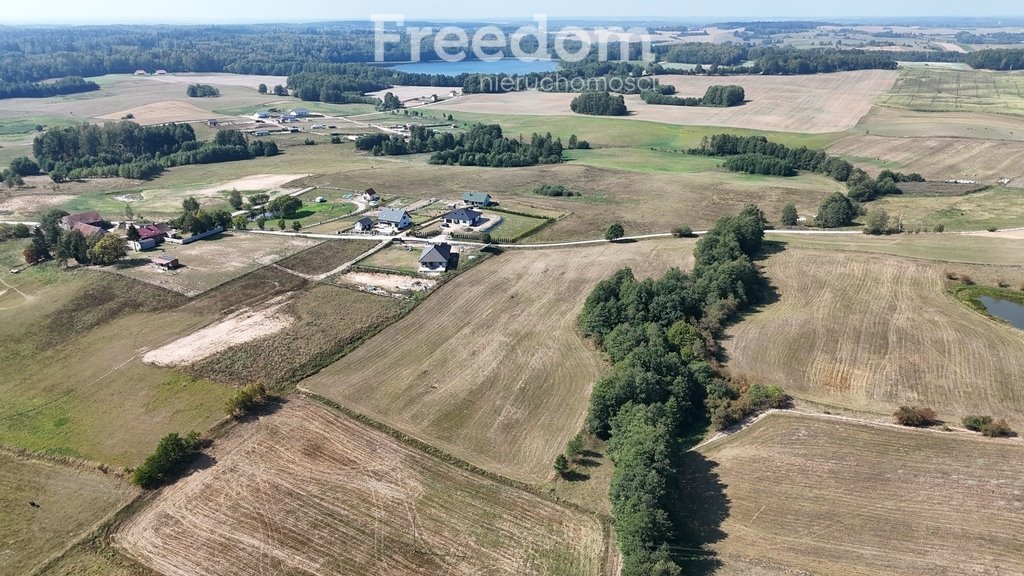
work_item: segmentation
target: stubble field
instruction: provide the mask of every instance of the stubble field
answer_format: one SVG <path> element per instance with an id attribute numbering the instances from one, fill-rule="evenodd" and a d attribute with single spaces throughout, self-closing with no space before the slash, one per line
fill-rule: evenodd
<path id="1" fill-rule="evenodd" d="M 992 414 L 1018 424 L 1024 423 L 1024 332 L 994 321 L 962 305 L 944 291 L 944 271 L 964 272 L 951 265 L 883 256 L 793 249 L 769 257 L 765 272 L 780 294 L 780 300 L 729 329 L 726 347 L 730 372 L 752 375 L 768 383 L 779 384 L 799 398 L 881 414 L 890 414 L 900 405 L 923 405 L 933 407 L 941 418 L 954 422 L 970 414 Z M 1024 278 L 1021 268 L 999 269 L 1010 278 Z"/>
<path id="2" fill-rule="evenodd" d="M 491 574 L 592 575 L 598 573 L 604 546 L 601 527 L 595 519 L 560 507 L 532 495 L 494 483 L 437 460 L 321 406 L 302 400 L 291 400 L 276 413 L 235 429 L 213 448 L 214 467 L 196 472 L 163 492 L 123 526 L 114 539 L 134 557 L 165 575 L 328 574 Z"/>
<path id="3" fill-rule="evenodd" d="M 1024 447 L 1018 442 L 860 424 L 833 418 L 777 413 L 728 438 L 701 449 L 725 487 L 730 513 L 720 528 L 724 539 L 712 546 L 723 566 L 714 573 L 728 576 L 802 574 L 829 574 L 839 576 L 956 576 L 1024 573 L 1024 466 Z"/>
<path id="4" fill-rule="evenodd" d="M 996 72 L 984 70 L 957 70 L 938 68 L 915 68 L 903 69 L 890 91 L 878 100 L 880 105 L 926 112 L 976 112 L 1020 115 L 1024 113 L 1024 74 L 1017 72 Z"/>
<path id="5" fill-rule="evenodd" d="M 576 318 L 593 285 L 623 266 L 632 266 L 639 276 L 663 274 L 670 266 L 689 267 L 693 241 L 672 240 L 560 250 L 510 252 L 475 267 L 441 288 L 403 320 L 391 326 L 346 357 L 299 385 L 395 427 L 483 467 L 524 482 L 543 482 L 552 475 L 551 461 L 582 425 L 590 387 L 607 368 L 599 353 L 577 333 Z"/>

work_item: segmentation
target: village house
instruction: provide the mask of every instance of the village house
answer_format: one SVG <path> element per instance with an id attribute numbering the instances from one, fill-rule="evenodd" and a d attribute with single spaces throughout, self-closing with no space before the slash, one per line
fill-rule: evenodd
<path id="1" fill-rule="evenodd" d="M 367 202 L 375 202 L 379 201 L 379 197 L 373 188 L 367 188 L 362 195 L 362 199 Z"/>
<path id="2" fill-rule="evenodd" d="M 82 222 L 76 222 L 71 229 L 80 232 L 86 239 L 94 236 L 100 237 L 106 234 L 106 230 L 100 227 Z"/>
<path id="3" fill-rule="evenodd" d="M 140 241 L 147 240 L 152 240 L 156 244 L 161 244 L 168 235 L 168 230 L 163 229 L 155 224 L 146 224 L 136 228 L 139 234 Z"/>
<path id="4" fill-rule="evenodd" d="M 357 232 L 370 232 L 374 226 L 374 222 L 371 218 L 367 217 L 363 217 L 355 223 L 353 230 Z"/>
<path id="5" fill-rule="evenodd" d="M 90 211 L 81 213 L 69 215 L 62 217 L 59 223 L 60 227 L 66 230 L 71 230 L 75 225 L 80 223 L 99 228 L 103 228 L 107 225 L 102 217 L 95 211 Z"/>
<path id="6" fill-rule="evenodd" d="M 398 230 L 403 230 L 410 227 L 412 223 L 412 219 L 408 212 L 400 209 L 384 208 L 380 212 L 378 219 L 379 223 L 390 226 Z"/>
<path id="7" fill-rule="evenodd" d="M 305 108 L 297 108 L 290 111 L 289 115 L 297 117 L 305 117 L 310 115 L 310 111 Z"/>
<path id="8" fill-rule="evenodd" d="M 463 208 L 445 214 L 442 218 L 443 222 L 450 225 L 469 227 L 475 226 L 479 224 L 483 214 L 474 210 Z"/>
<path id="9" fill-rule="evenodd" d="M 493 201 L 489 194 L 480 192 L 467 192 L 463 194 L 463 202 L 468 205 L 473 206 L 481 206 L 485 207 L 491 205 Z"/>
<path id="10" fill-rule="evenodd" d="M 419 259 L 419 271 L 422 273 L 439 273 L 447 271 L 452 251 L 451 245 L 444 243 L 428 247 L 424 250 Z"/>

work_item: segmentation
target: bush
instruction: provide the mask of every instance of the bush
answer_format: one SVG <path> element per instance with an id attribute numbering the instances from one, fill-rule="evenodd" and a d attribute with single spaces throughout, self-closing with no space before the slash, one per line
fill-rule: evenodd
<path id="1" fill-rule="evenodd" d="M 876 209 L 870 211 L 865 221 L 864 233 L 871 235 L 881 235 L 890 233 L 890 218 L 886 211 L 882 209 Z"/>
<path id="2" fill-rule="evenodd" d="M 566 457 L 573 461 L 576 458 L 582 453 L 584 444 L 582 434 L 578 434 L 568 441 L 565 450 Z"/>
<path id="3" fill-rule="evenodd" d="M 183 437 L 176 433 L 170 433 L 161 439 L 154 453 L 147 457 L 143 463 L 133 471 L 132 482 L 143 488 L 153 488 L 173 480 L 195 457 L 200 447 L 199 434 L 194 431 Z"/>
<path id="4" fill-rule="evenodd" d="M 964 427 L 975 432 L 979 432 L 988 437 L 1007 437 L 1012 435 L 1013 433 L 1005 419 L 996 420 L 989 416 L 969 416 L 962 419 Z"/>
<path id="5" fill-rule="evenodd" d="M 605 239 L 609 241 L 613 241 L 625 236 L 625 232 L 623 226 L 620 224 L 616 223 L 611 225 L 610 225 L 608 229 L 606 230 Z"/>
<path id="6" fill-rule="evenodd" d="M 555 471 L 560 475 L 564 476 L 569 469 L 569 465 L 568 460 L 564 454 L 558 454 L 555 459 L 553 466 Z"/>
<path id="7" fill-rule="evenodd" d="M 937 422 L 937 415 L 931 408 L 923 407 L 918 407 L 902 406 L 895 412 L 894 416 L 897 423 L 904 426 L 913 427 L 925 427 L 933 425 Z"/>
<path id="8" fill-rule="evenodd" d="M 796 226 L 800 220 L 795 205 L 791 204 L 787 204 L 782 211 L 781 224 L 784 226 Z"/>
<path id="9" fill-rule="evenodd" d="M 998 229 L 995 227 L 991 227 L 987 228 L 987 230 L 988 232 L 993 233 L 997 231 Z"/>
<path id="10" fill-rule="evenodd" d="M 932 232 L 937 233 L 943 233 L 945 229 L 945 228 L 944 224 L 938 224 L 933 227 Z"/>
<path id="11" fill-rule="evenodd" d="M 577 196 L 580 194 L 560 184 L 544 184 L 534 188 L 533 192 L 536 194 L 552 197 L 568 197 Z"/>
<path id="12" fill-rule="evenodd" d="M 254 383 L 245 386 L 237 391 L 227 399 L 225 406 L 225 411 L 227 415 L 237 419 L 245 416 L 255 409 L 265 404 L 270 398 L 266 387 L 261 383 Z"/>
<path id="13" fill-rule="evenodd" d="M 689 238 L 694 236 L 692 229 L 688 226 L 680 226 L 673 229 L 672 235 L 677 238 Z"/>
<path id="14" fill-rule="evenodd" d="M 789 407 L 791 399 L 779 386 L 767 386 L 759 384 L 754 384 L 747 390 L 746 397 L 750 410 L 755 411 L 759 411 L 771 409 L 781 409 Z"/>

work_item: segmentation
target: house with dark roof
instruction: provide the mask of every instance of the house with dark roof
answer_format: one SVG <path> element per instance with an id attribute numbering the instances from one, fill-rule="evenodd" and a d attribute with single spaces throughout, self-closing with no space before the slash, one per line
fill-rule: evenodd
<path id="1" fill-rule="evenodd" d="M 168 235 L 163 229 L 154 224 L 148 224 L 137 227 L 137 230 L 139 234 L 140 240 L 152 240 L 157 244 L 161 244 Z"/>
<path id="2" fill-rule="evenodd" d="M 463 194 L 463 202 L 471 206 L 489 206 L 494 202 L 489 194 L 480 192 L 467 192 Z"/>
<path id="3" fill-rule="evenodd" d="M 407 211 L 399 209 L 383 208 L 380 212 L 378 219 L 379 223 L 391 226 L 398 230 L 404 230 L 412 225 L 412 221 L 411 217 Z"/>
<path id="4" fill-rule="evenodd" d="M 371 218 L 367 217 L 363 217 L 354 224 L 353 230 L 357 232 L 370 232 L 374 226 L 374 222 Z"/>
<path id="5" fill-rule="evenodd" d="M 151 259 L 151 262 L 161 269 L 172 270 L 181 266 L 177 258 L 169 256 L 158 256 Z"/>
<path id="6" fill-rule="evenodd" d="M 69 215 L 62 217 L 59 224 L 62 229 L 71 230 L 76 224 L 81 223 L 96 227 L 102 227 L 106 224 L 102 217 L 95 211 L 90 211 L 81 213 Z"/>
<path id="7" fill-rule="evenodd" d="M 478 225 L 483 215 L 482 213 L 471 209 L 461 208 L 445 214 L 442 218 L 443 222 L 450 225 L 454 225 L 466 227 L 470 227 Z"/>
<path id="8" fill-rule="evenodd" d="M 365 190 L 362 196 L 362 199 L 367 202 L 377 202 L 379 199 L 379 197 L 375 190 L 372 187 Z"/>
<path id="9" fill-rule="evenodd" d="M 422 273 L 439 273 L 447 271 L 452 253 L 452 248 L 450 244 L 442 243 L 425 248 L 419 259 L 419 271 Z"/>

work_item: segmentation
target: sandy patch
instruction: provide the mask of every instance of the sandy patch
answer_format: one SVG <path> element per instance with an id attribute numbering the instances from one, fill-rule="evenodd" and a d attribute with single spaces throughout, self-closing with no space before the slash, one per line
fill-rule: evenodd
<path id="1" fill-rule="evenodd" d="M 432 280 L 422 279 L 399 275 L 375 273 L 353 272 L 338 277 L 339 282 L 359 286 L 369 286 L 390 291 L 423 291 L 431 289 L 437 283 Z"/>
<path id="2" fill-rule="evenodd" d="M 940 47 L 944 50 L 949 52 L 962 53 L 968 52 L 962 47 L 957 44 L 951 43 L 939 42 L 935 42 L 936 45 Z"/>
<path id="3" fill-rule="evenodd" d="M 31 195 L 17 196 L 0 199 L 0 217 L 8 219 L 12 217 L 19 217 L 23 218 L 49 207 L 59 205 L 74 199 L 74 195 L 54 194 L 33 194 Z"/>
<path id="4" fill-rule="evenodd" d="M 285 186 L 291 182 L 308 176 L 311 174 L 260 174 L 239 178 L 234 180 L 185 191 L 188 195 L 194 197 L 202 204 L 219 203 L 224 200 L 224 193 L 236 189 L 241 192 L 256 191 L 275 193 L 298 190 L 299 188 Z M 167 198 L 173 198 L 176 205 L 182 191 L 159 188 L 142 191 L 142 199 L 158 201 Z"/>
<path id="5" fill-rule="evenodd" d="M 671 124 L 717 126 L 779 131 L 814 133 L 840 132 L 852 128 L 870 111 L 875 100 L 890 89 L 898 76 L 899 72 L 871 70 L 843 73 L 796 76 L 748 76 L 728 78 L 695 76 L 665 75 L 658 77 L 662 83 L 674 85 L 682 96 L 701 96 L 710 85 L 735 83 L 744 87 L 748 101 L 745 105 L 731 108 L 661 106 L 645 104 L 637 95 L 625 97 L 632 115 L 621 120 L 644 120 Z M 436 108 L 488 114 L 555 115 L 571 115 L 570 104 L 575 95 L 562 93 L 544 93 L 532 91 L 503 94 L 473 94 L 437 104 Z"/>
<path id="6" fill-rule="evenodd" d="M 264 308 L 259 310 L 245 309 L 230 315 L 223 320 L 154 350 L 147 352 L 143 357 L 144 362 L 164 366 L 181 366 L 193 363 L 213 355 L 232 346 L 248 342 L 277 333 L 291 324 L 295 319 L 279 311 L 288 301 L 292 294 L 286 294 L 270 300 Z"/>
<path id="7" fill-rule="evenodd" d="M 115 121 L 120 120 L 129 114 L 134 116 L 133 121 L 141 125 L 151 125 L 175 122 L 186 122 L 206 120 L 218 116 L 208 110 L 204 110 L 190 103 L 172 100 L 165 100 L 97 117 L 98 119 Z"/>
<path id="8" fill-rule="evenodd" d="M 443 87 L 421 86 L 395 86 L 391 88 L 367 94 L 381 99 L 389 91 L 403 101 L 420 98 L 424 98 L 436 95 L 440 98 L 448 98 L 451 91 L 456 90 L 460 95 L 462 92 L 462 87 Z"/>
<path id="9" fill-rule="evenodd" d="M 1001 238 L 1017 240 L 1024 240 L 1024 228 L 1014 228 L 1016 229 L 998 230 L 995 232 L 980 231 L 974 232 L 965 232 L 964 235 L 973 236 L 982 236 L 992 238 Z"/>

